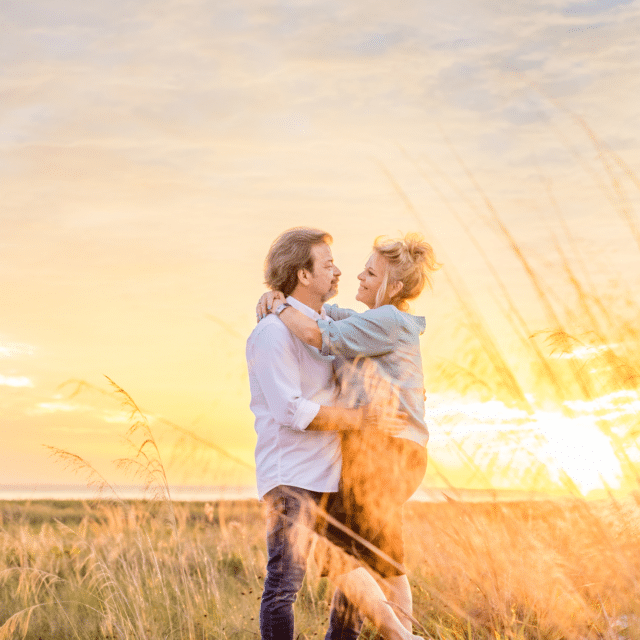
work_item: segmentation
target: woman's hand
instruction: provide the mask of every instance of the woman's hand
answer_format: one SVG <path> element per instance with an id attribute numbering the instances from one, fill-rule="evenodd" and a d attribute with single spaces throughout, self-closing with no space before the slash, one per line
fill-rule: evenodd
<path id="1" fill-rule="evenodd" d="M 388 407 L 379 404 L 371 403 L 360 407 L 362 417 L 361 420 L 361 430 L 368 430 L 374 429 L 385 433 L 391 436 L 399 435 L 409 425 L 408 420 L 408 414 L 402 411 L 390 413 Z"/>
<path id="2" fill-rule="evenodd" d="M 256 316 L 258 322 L 286 301 L 285 297 L 283 293 L 279 291 L 268 291 L 261 296 L 256 308 Z"/>

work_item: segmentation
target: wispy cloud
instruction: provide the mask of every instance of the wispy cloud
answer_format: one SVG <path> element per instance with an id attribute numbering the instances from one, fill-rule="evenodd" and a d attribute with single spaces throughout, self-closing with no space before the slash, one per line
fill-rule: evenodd
<path id="1" fill-rule="evenodd" d="M 128 424 L 131 420 L 130 413 L 122 410 L 116 410 L 78 403 L 60 399 L 54 399 L 50 401 L 39 402 L 25 411 L 30 415 L 43 415 L 59 413 L 68 413 L 83 414 L 90 417 L 93 420 L 101 421 L 110 424 Z M 154 417 L 148 417 L 149 422 L 154 422 Z M 77 427 L 73 426 L 68 428 L 74 429 Z"/>
<path id="2" fill-rule="evenodd" d="M 32 346 L 27 344 L 10 342 L 0 342 L 0 358 L 11 358 L 23 355 L 33 355 L 36 349 Z"/>
<path id="3" fill-rule="evenodd" d="M 41 402 L 28 412 L 33 415 L 56 413 L 61 412 L 69 413 L 86 411 L 88 409 L 80 405 L 56 401 L 50 402 Z"/>
<path id="4" fill-rule="evenodd" d="M 20 387 L 33 387 L 34 385 L 32 381 L 28 377 L 24 376 L 5 376 L 0 373 L 0 386 L 6 386 L 19 388 Z"/>

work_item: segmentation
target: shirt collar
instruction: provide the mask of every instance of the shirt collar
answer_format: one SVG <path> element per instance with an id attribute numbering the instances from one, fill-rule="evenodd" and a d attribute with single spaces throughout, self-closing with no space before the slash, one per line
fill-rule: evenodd
<path id="1" fill-rule="evenodd" d="M 320 314 L 319 314 L 314 310 L 298 300 L 292 296 L 288 296 L 286 300 L 290 305 L 298 310 L 308 317 L 314 320 L 317 320 L 321 318 L 324 319 L 326 315 L 323 307 Z"/>

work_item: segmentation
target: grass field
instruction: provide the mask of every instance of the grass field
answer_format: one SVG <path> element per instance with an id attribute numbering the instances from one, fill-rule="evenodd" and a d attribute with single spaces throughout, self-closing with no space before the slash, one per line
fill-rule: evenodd
<path id="1" fill-rule="evenodd" d="M 1 502 L 0 567 L 0 638 L 259 638 L 258 612 L 266 559 L 263 514 L 258 502 L 178 503 L 155 501 L 112 504 L 104 502 Z M 552 501 L 410 504 L 406 508 L 405 534 L 410 578 L 414 597 L 414 615 L 434 638 L 640 638 L 640 555 L 638 551 L 640 508 L 632 498 L 623 502 L 590 502 L 574 499 Z M 295 608 L 299 638 L 322 637 L 326 629 L 332 587 L 311 565 Z"/>

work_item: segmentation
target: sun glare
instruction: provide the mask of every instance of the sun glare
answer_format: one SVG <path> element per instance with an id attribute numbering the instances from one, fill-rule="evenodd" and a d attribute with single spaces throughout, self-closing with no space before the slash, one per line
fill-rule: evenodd
<path id="1" fill-rule="evenodd" d="M 597 425 L 597 416 L 587 415 L 576 417 L 568 417 L 556 412 L 548 412 L 538 411 L 534 416 L 534 427 L 544 438 L 544 442 L 540 448 L 539 452 L 550 473 L 551 477 L 561 483 L 563 474 L 567 475 L 585 497 L 592 491 L 600 489 L 615 489 L 620 487 L 622 472 L 620 462 L 616 456 L 610 440 Z"/>
<path id="2" fill-rule="evenodd" d="M 513 488 L 552 491 L 567 489 L 576 490 L 586 497 L 591 491 L 621 488 L 623 479 L 623 470 L 612 439 L 608 434 L 607 423 L 624 415 L 632 415 L 639 407 L 635 394 L 617 393 L 588 402 L 567 402 L 566 410 L 537 410 L 530 414 L 523 410 L 511 408 L 496 400 L 487 402 L 468 402 L 444 396 L 431 397 L 426 415 L 432 420 L 430 450 L 431 458 L 451 467 L 456 458 L 470 460 L 478 466 L 484 477 L 490 478 L 497 488 Z M 531 477 L 535 477 L 537 484 L 527 487 Z M 535 472 L 542 467 L 545 473 Z"/>

